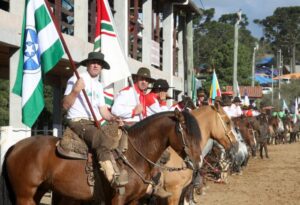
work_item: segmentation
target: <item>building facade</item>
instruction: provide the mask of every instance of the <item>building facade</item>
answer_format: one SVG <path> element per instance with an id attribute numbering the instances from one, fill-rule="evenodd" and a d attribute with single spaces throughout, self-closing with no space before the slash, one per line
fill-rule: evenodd
<path id="1" fill-rule="evenodd" d="M 167 80 L 171 86 L 175 88 L 170 95 L 177 100 L 184 93 L 191 94 L 191 78 L 193 70 L 193 27 L 192 22 L 193 16 L 200 13 L 194 1 L 190 0 L 108 0 L 113 13 L 117 32 L 126 56 L 128 56 L 128 60 L 131 73 L 136 73 L 139 67 L 144 66 L 149 67 L 154 78 L 163 78 Z M 21 31 L 25 0 L 0 0 L 0 78 L 9 80 L 9 123 L 6 127 L 2 127 L 1 137 L 13 131 L 13 135 L 24 136 L 31 135 L 31 130 L 23 125 L 21 121 L 21 98 L 11 92 L 13 86 L 16 78 L 19 56 L 19 52 L 21 37 Z M 87 57 L 88 52 L 92 51 L 96 17 L 96 0 L 49 0 L 51 7 L 60 27 L 74 62 L 78 62 Z M 66 81 L 72 74 L 67 56 L 65 55 L 58 65 L 47 74 L 45 78 L 45 83 L 53 87 L 53 127 L 56 131 L 52 134 L 60 135 L 62 128 L 62 120 L 61 101 Z M 127 79 L 114 84 L 114 91 L 117 92 L 126 85 Z"/>

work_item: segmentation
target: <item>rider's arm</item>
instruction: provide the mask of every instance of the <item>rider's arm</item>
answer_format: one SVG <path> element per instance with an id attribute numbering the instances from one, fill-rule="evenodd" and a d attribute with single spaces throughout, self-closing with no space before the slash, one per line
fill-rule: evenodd
<path id="1" fill-rule="evenodd" d="M 111 114 L 106 105 L 102 106 L 100 106 L 99 109 L 101 115 L 105 120 L 110 121 L 115 119 L 115 117 Z"/>
<path id="2" fill-rule="evenodd" d="M 81 78 L 77 80 L 75 84 L 73 82 L 71 79 L 68 82 L 64 97 L 62 103 L 63 108 L 66 110 L 70 109 L 71 107 L 74 103 L 77 97 L 81 91 L 85 86 L 84 82 L 82 78 Z"/>

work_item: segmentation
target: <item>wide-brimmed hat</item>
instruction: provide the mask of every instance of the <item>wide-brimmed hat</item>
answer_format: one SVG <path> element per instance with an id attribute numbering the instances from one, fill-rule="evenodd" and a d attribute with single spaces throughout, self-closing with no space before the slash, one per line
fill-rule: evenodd
<path id="1" fill-rule="evenodd" d="M 145 67 L 140 67 L 137 72 L 136 74 L 133 74 L 131 75 L 135 78 L 139 76 L 140 77 L 146 78 L 150 80 L 149 81 L 153 82 L 154 80 L 155 79 L 151 78 L 151 74 L 149 69 Z"/>
<path id="2" fill-rule="evenodd" d="M 198 91 L 197 89 L 197 96 L 200 97 L 205 97 L 206 95 L 203 89 L 199 89 Z"/>
<path id="3" fill-rule="evenodd" d="M 91 52 L 88 54 L 88 58 L 80 62 L 80 65 L 87 66 L 87 63 L 91 61 L 99 61 L 99 62 L 103 69 L 110 69 L 110 65 L 104 60 L 104 54 L 103 54 L 100 52 Z"/>
<path id="4" fill-rule="evenodd" d="M 238 96 L 235 96 L 232 102 L 233 103 L 241 103 L 242 102 Z"/>
<path id="5" fill-rule="evenodd" d="M 169 88 L 173 88 L 175 87 L 170 87 L 167 81 L 163 79 L 157 79 L 154 83 L 152 89 L 155 90 L 168 90 Z"/>

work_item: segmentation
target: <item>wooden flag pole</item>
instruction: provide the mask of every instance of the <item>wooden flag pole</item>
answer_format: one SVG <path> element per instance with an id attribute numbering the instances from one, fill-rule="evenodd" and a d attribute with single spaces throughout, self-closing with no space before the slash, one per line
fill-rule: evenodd
<path id="1" fill-rule="evenodd" d="M 45 3 L 47 7 L 53 21 L 59 36 L 62 42 L 63 46 L 65 50 L 72 68 L 78 80 L 80 77 L 76 68 L 76 66 L 74 62 L 67 46 L 64 39 L 62 34 L 58 26 L 57 22 L 51 9 L 49 5 L 48 0 L 45 0 Z M 89 100 L 86 92 L 84 88 L 83 91 L 82 89 L 86 101 L 91 112 L 96 126 L 99 130 L 100 126 L 99 123 L 94 112 L 91 104 Z"/>

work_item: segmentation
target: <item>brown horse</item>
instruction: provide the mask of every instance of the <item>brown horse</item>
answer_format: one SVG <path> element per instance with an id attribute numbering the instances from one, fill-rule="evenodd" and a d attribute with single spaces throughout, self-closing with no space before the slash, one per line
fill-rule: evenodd
<path id="1" fill-rule="evenodd" d="M 87 176 L 85 172 L 86 160 L 71 160 L 60 157 L 56 151 L 56 144 L 59 139 L 51 136 L 38 136 L 25 139 L 16 144 L 7 154 L 1 179 L 0 189 L 11 191 L 0 197 L 0 200 L 11 199 L 13 204 L 21 205 L 38 204 L 41 198 L 47 190 L 51 190 L 56 193 L 70 199 L 85 201 L 91 201 L 93 196 L 87 183 Z M 187 112 L 181 112 L 177 111 L 160 113 L 152 116 L 135 125 L 128 130 L 129 140 L 129 144 L 128 149 L 125 155 L 128 160 L 133 166 L 136 172 L 131 168 L 119 162 L 119 166 L 122 166 L 127 169 L 129 176 L 129 182 L 125 188 L 125 194 L 121 195 L 113 190 L 109 185 L 103 174 L 101 174 L 102 188 L 101 200 L 108 204 L 135 204 L 138 199 L 144 195 L 150 179 L 152 168 L 150 161 L 156 162 L 167 147 L 170 146 L 182 157 L 188 157 L 195 168 L 199 168 L 200 156 L 201 152 L 199 146 L 201 134 L 196 120 L 192 115 Z M 10 204 L 6 201 L 0 201 L 0 204 Z"/>
<path id="2" fill-rule="evenodd" d="M 252 156 L 255 157 L 256 155 L 256 149 L 257 145 L 255 137 L 254 130 L 251 123 L 250 122 L 248 118 L 248 117 L 241 116 L 241 117 L 234 118 L 232 119 L 236 127 L 238 127 L 239 130 L 246 144 L 251 150 Z"/>
<path id="3" fill-rule="evenodd" d="M 217 103 L 213 106 L 203 106 L 197 109 L 191 111 L 192 115 L 196 118 L 200 127 L 202 138 L 199 145 L 202 151 L 210 137 L 219 142 L 227 150 L 231 150 L 232 155 L 237 149 L 237 143 L 235 135 L 232 131 L 233 127 L 232 123 L 230 119 L 226 114 L 221 106 Z M 179 204 L 180 198 L 181 198 L 182 190 L 186 187 L 192 182 L 193 172 L 187 169 L 183 169 L 185 170 L 169 172 L 171 171 L 164 171 L 164 186 L 166 190 L 172 193 L 172 196 L 168 198 L 168 204 Z M 172 167 L 183 167 L 183 162 L 175 152 L 174 150 L 170 149 L 171 154 L 170 159 L 165 166 Z"/>

